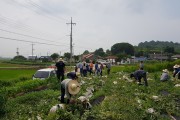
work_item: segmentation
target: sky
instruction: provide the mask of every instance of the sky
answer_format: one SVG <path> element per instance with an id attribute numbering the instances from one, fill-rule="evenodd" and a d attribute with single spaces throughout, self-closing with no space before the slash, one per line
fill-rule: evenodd
<path id="1" fill-rule="evenodd" d="M 72 26 L 73 52 L 75 56 L 81 54 L 86 50 L 92 52 L 102 47 L 105 51 L 115 44 L 124 42 L 129 43 L 134 46 L 137 46 L 140 42 L 151 41 L 151 40 L 179 42 L 180 40 L 180 0 L 0 0 L 0 57 L 13 57 L 17 55 L 16 52 L 18 51 L 20 55 L 27 57 L 30 55 L 44 56 L 56 53 L 62 55 L 67 52 L 70 52 L 70 36 L 71 28 L 70 24 L 72 16 L 72 23 L 77 23 Z"/>

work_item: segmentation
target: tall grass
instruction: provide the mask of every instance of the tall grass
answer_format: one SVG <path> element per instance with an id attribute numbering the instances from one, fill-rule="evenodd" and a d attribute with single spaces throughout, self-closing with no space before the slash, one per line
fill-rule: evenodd
<path id="1" fill-rule="evenodd" d="M 25 77 L 32 78 L 32 76 L 35 72 L 37 70 L 29 69 L 2 69 L 4 70 L 0 69 L 0 80 L 10 80 L 17 79 L 21 77 Z"/>

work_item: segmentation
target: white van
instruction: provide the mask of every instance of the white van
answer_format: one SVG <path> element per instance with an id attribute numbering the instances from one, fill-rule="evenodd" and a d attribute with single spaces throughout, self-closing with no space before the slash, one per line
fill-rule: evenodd
<path id="1" fill-rule="evenodd" d="M 51 77 L 55 77 L 56 76 L 56 72 L 55 69 L 51 68 L 44 68 L 46 69 L 41 69 L 36 71 L 36 72 L 33 76 L 33 80 L 36 79 L 41 79 L 42 80 L 47 79 Z"/>

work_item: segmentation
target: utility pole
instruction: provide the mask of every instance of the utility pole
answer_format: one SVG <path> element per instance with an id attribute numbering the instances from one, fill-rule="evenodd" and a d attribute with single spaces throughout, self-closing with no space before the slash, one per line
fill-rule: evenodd
<path id="1" fill-rule="evenodd" d="M 34 47 L 33 49 L 34 44 L 32 42 L 32 58 L 35 58 L 33 57 Z"/>
<path id="2" fill-rule="evenodd" d="M 16 51 L 18 57 L 19 55 L 19 48 L 17 48 L 17 53 Z"/>
<path id="3" fill-rule="evenodd" d="M 70 24 L 71 26 L 70 41 L 70 64 L 72 61 L 72 46 L 73 48 L 72 43 L 72 25 L 76 25 L 77 24 L 72 22 L 72 16 L 71 18 L 71 22 L 70 23 L 66 23 L 66 24 Z"/>

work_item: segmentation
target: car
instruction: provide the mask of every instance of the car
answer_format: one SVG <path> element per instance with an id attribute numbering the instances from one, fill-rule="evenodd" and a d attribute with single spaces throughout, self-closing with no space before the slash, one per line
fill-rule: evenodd
<path id="1" fill-rule="evenodd" d="M 54 68 L 44 68 L 46 69 L 41 69 L 36 71 L 36 72 L 33 76 L 33 80 L 37 79 L 41 79 L 42 80 L 47 79 L 51 77 L 55 77 L 56 76 L 56 72 Z"/>
<path id="2" fill-rule="evenodd" d="M 99 59 L 101 60 L 96 61 L 104 65 L 109 64 L 107 63 L 111 63 L 107 60 L 103 60 Z"/>

